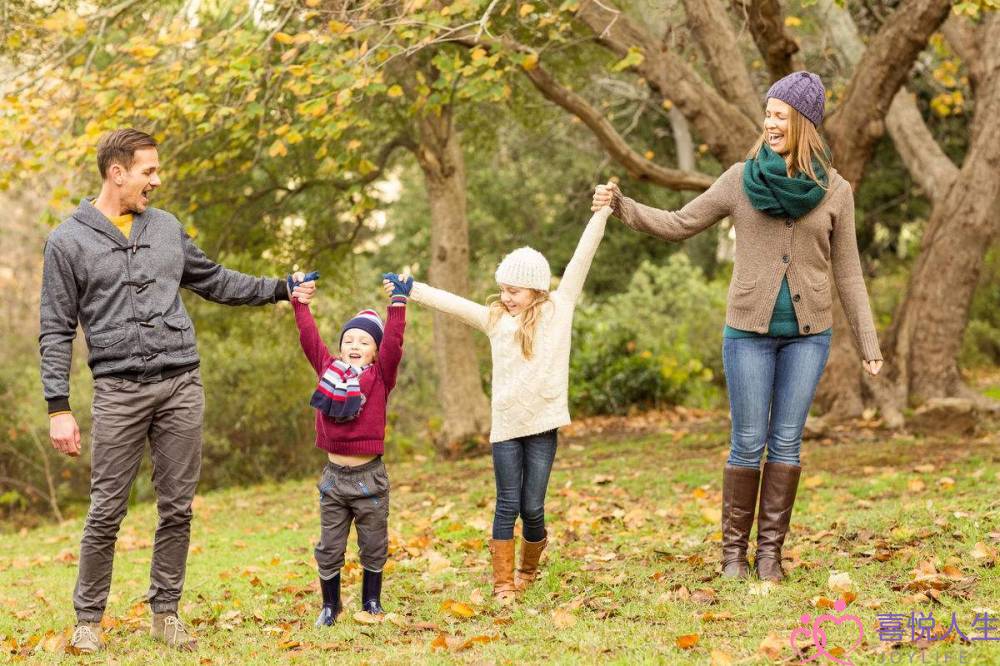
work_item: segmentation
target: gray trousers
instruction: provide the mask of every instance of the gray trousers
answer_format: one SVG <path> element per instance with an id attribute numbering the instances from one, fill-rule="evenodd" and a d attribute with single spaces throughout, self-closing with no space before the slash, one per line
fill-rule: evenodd
<path id="1" fill-rule="evenodd" d="M 382 571 L 388 556 L 389 481 L 384 464 L 380 457 L 359 466 L 342 466 L 328 462 L 318 484 L 320 496 L 321 537 L 314 552 L 321 578 L 327 580 L 336 575 L 344 565 L 344 558 L 350 526 L 354 522 L 357 533 L 361 564 L 367 571 Z"/>
<path id="2" fill-rule="evenodd" d="M 149 440 L 159 519 L 154 542 L 148 599 L 153 612 L 176 612 L 184 582 L 192 516 L 192 504 L 200 474 L 204 404 L 204 394 L 199 369 L 155 383 L 139 383 L 117 378 L 96 378 L 93 404 L 91 500 L 81 543 L 78 577 L 73 599 L 78 621 L 99 622 L 104 613 L 111 584 L 114 553 L 119 527 L 127 512 L 128 497 Z"/>

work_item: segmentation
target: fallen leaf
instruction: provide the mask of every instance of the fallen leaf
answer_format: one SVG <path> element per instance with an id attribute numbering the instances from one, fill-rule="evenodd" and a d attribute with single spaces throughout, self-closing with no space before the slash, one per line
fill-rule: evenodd
<path id="1" fill-rule="evenodd" d="M 677 637 L 675 643 L 679 649 L 690 649 L 696 646 L 699 641 L 699 634 L 689 634 L 687 635 L 682 635 Z"/>
<path id="2" fill-rule="evenodd" d="M 360 624 L 373 625 L 382 623 L 385 619 L 385 615 L 381 614 L 373 614 L 366 611 L 358 611 L 353 615 L 353 619 Z"/>
<path id="3" fill-rule="evenodd" d="M 458 649 L 458 651 L 465 650 L 477 645 L 487 644 L 494 641 L 498 640 L 498 636 L 481 635 L 477 635 L 466 640 Z"/>
<path id="4" fill-rule="evenodd" d="M 573 626 L 577 621 L 576 616 L 565 610 L 559 608 L 552 610 L 552 617 L 554 626 L 561 629 Z"/>
<path id="5" fill-rule="evenodd" d="M 731 666 L 735 663 L 735 659 L 727 653 L 717 649 L 713 649 L 711 652 L 710 666 Z"/>
<path id="6" fill-rule="evenodd" d="M 459 618 L 467 619 L 472 617 L 477 613 L 470 605 L 450 599 L 446 599 L 441 605 L 441 610 Z"/>
<path id="7" fill-rule="evenodd" d="M 776 633 L 772 632 L 761 642 L 758 648 L 759 652 L 770 659 L 775 660 L 779 658 L 785 643 Z"/>
<path id="8" fill-rule="evenodd" d="M 827 584 L 829 589 L 834 592 L 842 594 L 853 591 L 854 585 L 849 574 L 845 572 L 831 571 Z"/>

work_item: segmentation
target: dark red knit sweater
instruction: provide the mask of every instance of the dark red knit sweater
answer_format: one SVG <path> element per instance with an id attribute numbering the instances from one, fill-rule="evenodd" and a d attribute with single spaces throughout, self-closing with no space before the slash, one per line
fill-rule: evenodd
<path id="1" fill-rule="evenodd" d="M 342 455 L 381 455 L 384 451 L 384 442 L 387 399 L 396 382 L 398 368 L 402 355 L 403 336 L 405 327 L 405 306 L 389 306 L 384 332 L 376 361 L 363 371 L 359 380 L 361 390 L 365 397 L 365 403 L 356 419 L 339 424 L 317 410 L 316 415 L 316 446 L 325 451 Z M 335 358 L 324 343 L 308 306 L 293 300 L 293 305 L 303 351 L 319 378 Z"/>

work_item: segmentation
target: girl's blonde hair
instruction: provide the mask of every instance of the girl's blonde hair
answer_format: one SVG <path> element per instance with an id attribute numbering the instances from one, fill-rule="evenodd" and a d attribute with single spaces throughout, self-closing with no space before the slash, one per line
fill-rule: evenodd
<path id="1" fill-rule="evenodd" d="M 793 177 L 799 173 L 804 173 L 824 189 L 828 189 L 828 183 L 818 178 L 813 163 L 818 163 L 827 174 L 831 167 L 828 149 L 816 126 L 790 105 L 789 128 L 786 138 L 788 143 L 788 154 L 784 156 L 788 167 L 788 176 Z M 747 159 L 756 159 L 767 139 L 767 131 L 765 128 L 758 139 L 747 154 Z"/>
<path id="2" fill-rule="evenodd" d="M 531 302 L 520 314 L 518 321 L 518 329 L 515 334 L 515 339 L 520 345 L 524 358 L 530 360 L 534 354 L 534 342 L 536 330 L 541 314 L 541 306 L 549 301 L 549 292 L 526 288 L 531 292 L 533 297 Z M 486 304 L 489 310 L 489 326 L 494 326 L 502 315 L 507 311 L 500 300 L 501 294 L 494 294 L 487 299 Z"/>

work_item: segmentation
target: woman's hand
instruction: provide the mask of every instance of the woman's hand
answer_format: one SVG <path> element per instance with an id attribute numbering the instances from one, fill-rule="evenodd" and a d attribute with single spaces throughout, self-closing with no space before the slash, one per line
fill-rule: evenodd
<path id="1" fill-rule="evenodd" d="M 591 210 L 595 212 L 606 206 L 611 207 L 615 192 L 620 195 L 620 191 L 616 183 L 610 181 L 605 185 L 598 185 L 595 189 L 593 197 Z"/>
<path id="2" fill-rule="evenodd" d="M 863 361 L 863 365 L 865 369 L 870 375 L 875 376 L 879 373 L 883 365 L 883 361 L 879 360 L 874 360 L 870 361 Z"/>

